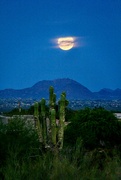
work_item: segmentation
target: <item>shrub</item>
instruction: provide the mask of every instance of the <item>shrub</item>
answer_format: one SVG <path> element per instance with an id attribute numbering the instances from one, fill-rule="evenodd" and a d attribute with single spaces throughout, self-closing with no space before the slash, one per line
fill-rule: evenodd
<path id="1" fill-rule="evenodd" d="M 65 144 L 75 145 L 78 138 L 81 138 L 83 142 L 84 147 L 89 148 L 87 149 L 92 149 L 100 147 L 109 147 L 107 148 L 113 147 L 116 145 L 117 147 L 120 143 L 121 135 L 121 125 L 115 116 L 111 112 L 106 110 L 102 108 L 98 108 L 92 109 L 86 108 L 86 109 L 78 111 L 73 118 L 72 122 L 68 125 L 65 131 Z"/>
<path id="2" fill-rule="evenodd" d="M 1 161 L 0 162 L 0 166 L 3 165 L 3 164 L 9 155 L 9 151 L 17 151 L 17 155 L 19 159 L 23 159 L 30 156 L 35 155 L 39 150 L 39 143 L 38 136 L 35 129 L 33 128 L 31 124 L 25 124 L 27 123 L 20 119 L 13 119 L 7 124 L 0 123 L 0 157 Z"/>

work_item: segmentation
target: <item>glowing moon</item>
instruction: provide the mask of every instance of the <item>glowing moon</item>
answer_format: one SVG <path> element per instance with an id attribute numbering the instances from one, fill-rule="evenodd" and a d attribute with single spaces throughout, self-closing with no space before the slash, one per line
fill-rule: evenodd
<path id="1" fill-rule="evenodd" d="M 57 42 L 60 49 L 65 50 L 69 50 L 73 48 L 74 46 L 74 38 L 72 37 L 61 37 L 63 38 L 58 38 Z"/>

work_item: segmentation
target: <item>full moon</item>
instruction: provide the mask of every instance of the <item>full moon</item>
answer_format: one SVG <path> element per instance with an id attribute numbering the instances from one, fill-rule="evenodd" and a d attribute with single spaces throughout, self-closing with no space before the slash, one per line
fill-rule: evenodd
<path id="1" fill-rule="evenodd" d="M 63 38 L 58 38 L 57 42 L 60 49 L 65 50 L 69 50 L 73 48 L 74 46 L 74 38 L 72 37 L 61 37 Z"/>

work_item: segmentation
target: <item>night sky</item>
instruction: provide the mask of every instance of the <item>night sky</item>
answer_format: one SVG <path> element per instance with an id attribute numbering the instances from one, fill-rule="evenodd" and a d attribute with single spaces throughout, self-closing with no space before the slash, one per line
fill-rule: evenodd
<path id="1" fill-rule="evenodd" d="M 98 91 L 103 88 L 110 88 L 112 89 L 121 88 L 121 0 L 47 0 L 0 0 L 0 90 L 8 88 L 19 89 L 30 87 L 40 80 L 52 80 L 60 78 L 70 78 L 82 84 L 92 91 Z M 70 50 L 65 51 L 58 48 L 56 39 L 60 37 L 75 37 L 78 45 Z"/>

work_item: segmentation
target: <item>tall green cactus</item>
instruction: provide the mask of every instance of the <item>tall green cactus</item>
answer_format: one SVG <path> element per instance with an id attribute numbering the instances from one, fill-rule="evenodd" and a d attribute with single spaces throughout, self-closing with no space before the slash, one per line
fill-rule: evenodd
<path id="1" fill-rule="evenodd" d="M 46 102 L 44 98 L 41 100 L 41 115 L 42 121 L 41 119 L 42 125 L 42 132 L 43 142 L 45 146 L 47 142 L 47 132 L 46 119 L 46 111 L 45 106 Z"/>
<path id="2" fill-rule="evenodd" d="M 46 102 L 44 98 L 42 98 L 41 101 L 41 113 L 42 117 L 45 117 L 46 115 L 46 107 L 45 106 Z"/>
<path id="3" fill-rule="evenodd" d="M 68 101 L 66 99 L 66 93 L 64 92 L 62 92 L 61 97 L 59 103 L 59 122 L 58 137 L 58 143 L 59 149 L 62 149 L 63 147 L 64 131 L 65 125 L 65 114 L 66 106 L 68 105 Z"/>
<path id="4" fill-rule="evenodd" d="M 61 96 L 61 98 L 59 102 L 59 122 L 58 137 L 58 143 L 59 149 L 62 149 L 63 145 L 64 131 L 64 127 L 65 123 L 64 125 L 65 121 L 65 111 L 66 103 L 65 105 L 66 101 L 65 94 L 62 93 Z"/>
<path id="5" fill-rule="evenodd" d="M 49 106 L 50 118 L 49 116 L 50 120 L 50 127 L 51 131 L 50 134 L 51 138 L 50 136 L 51 144 L 55 146 L 56 144 L 56 112 L 54 108 L 55 108 L 56 102 L 56 94 L 54 93 L 54 89 L 51 85 L 49 91 Z"/>
<path id="6" fill-rule="evenodd" d="M 49 92 L 49 105 L 50 109 L 55 107 L 56 101 L 56 94 L 54 92 L 54 88 L 51 86 L 50 85 Z"/>
<path id="7" fill-rule="evenodd" d="M 51 139 L 52 145 L 54 145 L 55 147 L 56 143 L 56 113 L 55 109 L 51 109 Z"/>
<path id="8" fill-rule="evenodd" d="M 65 120 L 65 109 L 68 103 L 68 102 L 66 99 L 66 94 L 63 92 L 61 95 L 60 101 L 58 102 L 59 106 L 59 126 L 57 126 L 56 121 L 56 112 L 57 108 L 55 111 L 56 103 L 56 96 L 54 93 L 54 88 L 51 86 L 49 90 L 49 116 L 50 117 L 46 116 L 46 102 L 44 98 L 41 101 L 41 111 L 39 115 L 38 108 L 38 103 L 35 103 L 34 114 L 36 121 L 36 126 L 40 139 L 41 143 L 42 141 L 45 147 L 48 145 L 48 147 L 52 147 L 53 148 L 57 147 L 60 149 L 64 148 L 63 147 L 64 130 Z M 40 116 L 40 120 L 39 118 Z"/>
<path id="9" fill-rule="evenodd" d="M 54 88 L 51 86 L 50 85 L 49 92 L 49 107 L 52 108 L 54 104 L 53 105 L 53 100 Z"/>
<path id="10" fill-rule="evenodd" d="M 42 142 L 42 130 L 41 125 L 39 119 L 39 112 L 38 108 L 39 110 L 39 105 L 37 101 L 34 105 L 34 114 L 35 126 L 37 130 L 39 138 L 39 141 Z"/>

